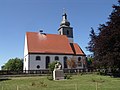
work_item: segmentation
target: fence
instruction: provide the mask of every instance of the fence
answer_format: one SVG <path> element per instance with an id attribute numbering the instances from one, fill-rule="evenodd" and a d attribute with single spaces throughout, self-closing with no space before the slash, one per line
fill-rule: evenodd
<path id="1" fill-rule="evenodd" d="M 29 74 L 41 74 L 39 75 L 45 74 L 49 74 L 52 72 L 48 69 L 44 70 L 30 70 L 16 71 L 4 70 L 0 70 L 0 75 L 16 75 Z M 75 74 L 83 72 L 94 72 L 97 70 L 89 69 L 63 69 L 64 73 L 70 73 Z"/>

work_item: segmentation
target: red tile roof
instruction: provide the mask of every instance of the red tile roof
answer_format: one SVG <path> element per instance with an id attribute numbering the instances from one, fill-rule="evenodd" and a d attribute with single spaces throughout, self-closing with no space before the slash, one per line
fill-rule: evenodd
<path id="1" fill-rule="evenodd" d="M 75 49 L 75 53 L 73 50 L 73 49 L 69 43 L 68 38 L 67 39 L 66 35 L 49 34 L 41 34 L 38 32 L 28 32 L 26 33 L 28 48 L 28 53 L 36 53 L 51 54 L 70 54 L 74 55 L 74 54 L 78 55 L 76 54 L 84 55 L 83 50 L 82 52 L 81 48 L 78 46 L 79 45 L 74 43 L 73 45 Z"/>
<path id="2" fill-rule="evenodd" d="M 73 46 L 75 50 L 74 53 L 77 55 L 81 55 L 81 54 L 85 55 L 81 48 L 80 47 L 77 43 L 73 43 Z"/>

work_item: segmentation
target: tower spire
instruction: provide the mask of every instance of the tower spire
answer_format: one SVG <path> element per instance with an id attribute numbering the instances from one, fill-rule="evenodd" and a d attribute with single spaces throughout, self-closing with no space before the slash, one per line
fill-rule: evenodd
<path id="1" fill-rule="evenodd" d="M 70 27 L 70 23 L 67 19 L 67 15 L 65 10 L 63 8 L 62 22 L 61 20 L 60 26 L 58 30 L 58 33 L 61 35 L 66 35 L 68 37 L 69 43 L 73 43 L 73 29 L 74 28 Z"/>
<path id="2" fill-rule="evenodd" d="M 63 14 L 64 20 L 67 20 L 67 17 L 66 10 L 67 9 L 63 8 Z"/>
<path id="3" fill-rule="evenodd" d="M 62 20 L 60 26 L 70 26 L 70 22 L 67 20 L 67 16 L 66 11 L 64 8 L 63 11 Z"/>

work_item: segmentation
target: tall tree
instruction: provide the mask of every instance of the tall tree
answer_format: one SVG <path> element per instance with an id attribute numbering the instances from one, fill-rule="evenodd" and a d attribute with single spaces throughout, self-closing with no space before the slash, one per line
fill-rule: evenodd
<path id="1" fill-rule="evenodd" d="M 94 52 L 95 42 L 96 37 L 97 37 L 93 28 L 91 27 L 90 35 L 89 35 L 91 40 L 89 42 L 87 47 L 86 48 L 87 50 L 93 53 Z"/>
<path id="2" fill-rule="evenodd" d="M 91 51 L 91 49 L 94 54 L 94 59 L 100 62 L 100 64 L 99 62 L 100 67 L 109 68 L 119 68 L 120 71 L 120 0 L 118 1 L 118 5 L 113 5 L 113 10 L 111 14 L 110 14 L 108 19 L 110 20 L 104 24 L 101 24 L 99 28 L 98 27 L 99 32 L 98 36 L 97 34 L 94 40 L 94 37 L 92 37 L 90 42 L 88 43 L 90 43 L 92 40 L 93 44 L 89 44 L 89 48 L 88 50 Z M 95 46 L 92 46 L 93 45 Z"/>
<path id="3" fill-rule="evenodd" d="M 9 59 L 7 63 L 1 68 L 4 70 L 10 70 L 14 71 L 23 70 L 23 59 L 15 58 L 13 59 Z"/>

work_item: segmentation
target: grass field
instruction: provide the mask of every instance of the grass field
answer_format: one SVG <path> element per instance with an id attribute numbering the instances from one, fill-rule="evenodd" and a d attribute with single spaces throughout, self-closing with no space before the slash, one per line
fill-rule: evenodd
<path id="1" fill-rule="evenodd" d="M 101 76 L 92 74 L 88 74 L 86 75 L 76 75 L 72 76 L 72 79 L 67 80 L 51 81 L 47 79 L 47 76 L 43 76 L 29 77 L 16 77 L 8 78 L 11 80 L 0 81 L 0 90 L 120 90 L 120 78 L 112 78 L 108 76 Z"/>

